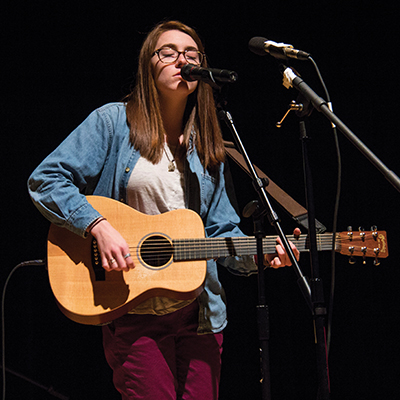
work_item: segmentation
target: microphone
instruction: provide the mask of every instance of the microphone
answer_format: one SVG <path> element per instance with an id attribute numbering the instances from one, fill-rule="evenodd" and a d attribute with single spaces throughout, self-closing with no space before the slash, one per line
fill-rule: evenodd
<path id="1" fill-rule="evenodd" d="M 251 51 L 258 55 L 263 56 L 268 53 L 274 57 L 279 59 L 294 58 L 300 60 L 307 60 L 310 58 L 310 54 L 300 50 L 294 49 L 292 45 L 283 43 L 278 43 L 274 42 L 262 37 L 253 37 L 249 42 L 248 46 Z"/>
<path id="2" fill-rule="evenodd" d="M 181 75 L 183 79 L 187 81 L 191 81 L 200 80 L 210 84 L 217 82 L 224 83 L 231 83 L 236 82 L 238 78 L 238 74 L 236 72 L 223 69 L 206 68 L 191 64 L 185 64 L 181 69 Z"/>

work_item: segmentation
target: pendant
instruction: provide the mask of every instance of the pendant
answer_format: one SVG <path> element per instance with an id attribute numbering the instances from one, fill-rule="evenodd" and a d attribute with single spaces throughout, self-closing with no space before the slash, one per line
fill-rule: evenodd
<path id="1" fill-rule="evenodd" d="M 175 169 L 175 165 L 174 160 L 170 160 L 172 161 L 169 161 L 168 167 L 168 171 L 171 172 L 173 172 Z"/>

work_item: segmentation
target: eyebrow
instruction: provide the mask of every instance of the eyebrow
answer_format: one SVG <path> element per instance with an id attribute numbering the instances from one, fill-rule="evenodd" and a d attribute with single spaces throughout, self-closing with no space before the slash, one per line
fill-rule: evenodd
<path id="1" fill-rule="evenodd" d="M 176 45 L 172 43 L 167 43 L 169 44 L 165 44 L 160 47 L 161 48 L 167 47 L 177 50 L 177 46 Z M 196 47 L 192 46 L 188 46 L 184 49 L 187 50 L 192 50 L 199 51 Z"/>

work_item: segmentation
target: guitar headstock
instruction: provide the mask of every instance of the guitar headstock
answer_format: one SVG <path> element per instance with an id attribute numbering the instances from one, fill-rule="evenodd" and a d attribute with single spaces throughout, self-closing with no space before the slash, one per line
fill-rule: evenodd
<path id="1" fill-rule="evenodd" d="M 373 257 L 375 266 L 380 264 L 378 259 L 388 257 L 388 251 L 387 236 L 385 231 L 378 231 L 376 227 L 372 227 L 370 231 L 366 231 L 361 228 L 354 233 L 350 226 L 348 230 L 340 233 L 339 234 L 339 242 L 340 246 L 338 250 L 341 254 L 350 256 L 349 263 L 355 263 L 354 256 L 362 256 L 364 265 L 366 262 L 366 257 Z"/>

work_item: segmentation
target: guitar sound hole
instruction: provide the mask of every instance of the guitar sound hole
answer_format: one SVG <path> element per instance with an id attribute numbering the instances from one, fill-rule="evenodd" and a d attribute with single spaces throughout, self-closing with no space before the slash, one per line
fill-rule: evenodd
<path id="1" fill-rule="evenodd" d="M 164 266 L 171 260 L 172 256 L 172 245 L 168 239 L 162 236 L 155 235 L 145 239 L 141 246 L 140 251 L 140 255 L 144 262 L 150 266 L 155 268 L 159 268 Z"/>

